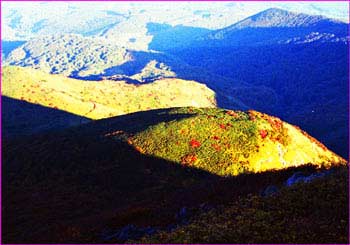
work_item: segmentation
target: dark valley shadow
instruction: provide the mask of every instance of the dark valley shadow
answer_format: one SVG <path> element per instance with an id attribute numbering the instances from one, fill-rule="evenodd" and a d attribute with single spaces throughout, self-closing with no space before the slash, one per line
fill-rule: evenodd
<path id="1" fill-rule="evenodd" d="M 4 96 L 1 97 L 2 115 L 2 138 L 15 137 L 20 137 L 26 135 L 30 135 L 38 133 L 60 130 L 73 126 L 89 122 L 90 119 L 75 115 L 67 112 L 52 108 L 46 107 L 36 104 L 29 103 L 25 101 L 15 99 Z"/>

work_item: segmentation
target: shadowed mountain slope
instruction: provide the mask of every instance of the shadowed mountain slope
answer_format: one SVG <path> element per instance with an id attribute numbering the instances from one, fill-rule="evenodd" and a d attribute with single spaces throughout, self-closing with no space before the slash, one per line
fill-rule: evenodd
<path id="1" fill-rule="evenodd" d="M 10 98 L 5 96 L 1 96 L 2 114 L 2 137 L 6 138 L 15 136 L 19 137 L 25 135 L 30 135 L 42 132 L 49 132 L 64 129 L 73 126 L 89 122 L 90 119 L 71 114 L 64 111 L 42 106 L 37 104 L 28 103 L 28 102 Z"/>
<path id="2" fill-rule="evenodd" d="M 223 204 L 238 200 L 240 196 L 258 192 L 270 184 L 280 185 L 298 169 L 293 168 L 279 172 L 273 171 L 257 174 L 240 175 L 236 177 L 223 178 L 199 169 L 195 165 L 183 164 L 144 154 L 137 147 L 137 139 L 141 140 L 142 134 L 148 134 L 160 127 L 166 127 L 165 134 L 175 127 L 179 129 L 188 121 L 200 117 L 201 110 L 193 108 L 154 110 L 95 121 L 59 132 L 48 133 L 30 137 L 24 137 L 3 141 L 4 160 L 7 164 L 3 165 L 3 240 L 10 243 L 58 242 L 67 243 L 122 242 L 126 240 L 110 239 L 104 235 L 120 229 L 129 224 L 134 224 L 142 227 L 155 226 L 165 230 L 171 224 L 181 225 L 175 215 L 184 206 L 191 207 L 196 212 L 203 213 L 203 203 L 214 205 Z M 330 154 L 335 161 L 340 159 L 326 150 L 318 151 L 318 143 L 308 138 L 297 131 L 293 140 L 290 145 L 298 146 L 298 144 L 313 145 L 317 153 L 323 155 L 325 165 L 337 165 L 327 158 Z M 211 121 L 223 123 L 227 118 L 234 124 L 242 122 L 230 111 L 217 110 L 211 110 Z M 268 122 L 257 117 L 252 123 L 260 124 L 267 129 L 266 138 L 256 140 L 273 145 L 274 130 L 268 127 Z M 207 132 L 198 127 L 197 131 L 191 133 L 204 138 Z M 176 133 L 174 130 L 173 135 L 169 134 L 167 139 L 170 146 Z M 308 172 L 315 172 L 315 167 L 298 168 Z M 211 166 L 217 165 L 214 152 L 211 161 Z M 157 143 L 157 138 L 149 137 L 149 143 Z M 189 147 L 198 150 L 197 143 L 193 142 Z M 222 132 L 219 136 L 224 140 L 225 132 L 218 126 Z M 122 136 L 126 134 L 135 136 L 129 139 Z M 270 153 L 262 153 L 261 160 Z M 163 135 L 158 135 L 159 139 L 166 140 Z M 233 138 L 242 135 L 237 131 Z M 201 142 L 203 149 L 210 149 Z M 188 144 L 187 140 L 179 143 Z M 241 142 L 243 147 L 247 140 Z M 241 116 L 241 112 L 234 112 Z M 301 148 L 301 152 L 308 150 Z"/>
<path id="3" fill-rule="evenodd" d="M 334 42 L 346 42 L 347 30 L 347 24 L 339 21 L 334 20 L 321 16 L 313 16 L 300 13 L 295 13 L 279 9 L 273 8 L 259 13 L 223 29 L 214 31 L 206 36 L 200 37 L 197 46 L 211 46 L 216 47 L 220 46 L 224 47 L 235 46 L 253 46 L 268 45 L 282 43 Z"/>

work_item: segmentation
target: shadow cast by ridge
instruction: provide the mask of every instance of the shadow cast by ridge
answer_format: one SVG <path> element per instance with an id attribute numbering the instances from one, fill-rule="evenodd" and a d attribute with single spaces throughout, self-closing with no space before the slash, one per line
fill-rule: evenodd
<path id="1" fill-rule="evenodd" d="M 61 130 L 72 126 L 82 124 L 91 121 L 90 119 L 72 114 L 64 111 L 19 100 L 4 96 L 1 97 L 2 107 L 2 137 L 6 138 L 11 137 L 18 137 L 26 135 L 29 135 L 51 131 Z"/>

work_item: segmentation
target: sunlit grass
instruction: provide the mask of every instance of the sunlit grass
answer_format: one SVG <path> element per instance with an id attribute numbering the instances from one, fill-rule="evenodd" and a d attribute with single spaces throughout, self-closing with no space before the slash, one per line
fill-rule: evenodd
<path id="1" fill-rule="evenodd" d="M 248 172 L 259 172 L 274 169 L 282 169 L 293 166 L 298 166 L 310 163 L 317 166 L 329 167 L 334 164 L 345 164 L 345 160 L 330 151 L 322 144 L 298 128 L 282 121 L 278 118 L 254 111 L 245 112 L 211 108 L 183 108 L 171 110 L 168 114 L 191 114 L 189 118 L 156 124 L 141 132 L 128 138 L 128 143 L 134 146 L 141 153 L 158 157 L 187 166 L 202 169 L 215 174 L 223 176 L 237 175 Z"/>
<path id="2" fill-rule="evenodd" d="M 51 75 L 34 69 L 8 66 L 3 68 L 2 94 L 9 97 L 48 107 L 65 111 L 78 115 L 93 119 L 100 119 L 140 111 L 163 108 L 189 106 L 208 107 L 216 107 L 215 93 L 204 85 L 196 82 L 172 78 L 158 80 L 152 83 L 139 85 L 129 84 L 123 81 L 110 81 L 106 80 L 97 82 L 85 81 L 67 78 L 60 75 Z"/>

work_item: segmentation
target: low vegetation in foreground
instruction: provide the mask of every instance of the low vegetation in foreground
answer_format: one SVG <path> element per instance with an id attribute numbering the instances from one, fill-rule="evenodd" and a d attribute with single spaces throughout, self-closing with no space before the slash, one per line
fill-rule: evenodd
<path id="1" fill-rule="evenodd" d="M 128 242 L 149 243 L 270 243 L 340 243 L 349 244 L 348 227 L 349 223 L 348 202 L 348 168 L 342 167 L 333 169 L 334 173 L 327 177 L 315 180 L 310 183 L 301 183 L 288 187 L 283 187 L 277 192 L 267 197 L 255 194 L 242 197 L 231 203 L 201 214 L 191 220 L 189 224 L 179 228 L 172 232 L 161 232 L 151 237 L 145 237 L 138 241 L 130 241 Z"/>
<path id="2" fill-rule="evenodd" d="M 244 112 L 215 109 L 176 108 L 146 111 L 95 121 L 61 131 L 3 140 L 3 149 L 3 183 L 3 240 L 7 243 L 121 243 L 142 238 L 148 232 L 154 234 L 136 242 L 155 242 L 159 243 L 174 242 L 230 242 L 322 242 L 343 242 L 346 236 L 347 226 L 347 168 L 344 160 L 329 151 L 314 139 L 303 134 L 301 130 L 283 122 L 280 131 L 272 128 L 269 120 L 280 126 L 278 119 L 256 112 Z M 277 157 L 279 145 L 289 154 L 309 154 L 312 158 L 302 161 L 314 164 L 295 167 L 279 162 L 280 170 L 273 169 L 276 165 L 265 165 L 265 169 L 255 168 L 254 159 L 259 156 L 261 160 Z M 301 170 L 307 176 L 314 173 L 323 173 L 329 169 L 335 173 L 313 181 L 285 189 L 286 180 Z M 248 164 L 237 163 L 228 153 L 239 151 L 243 159 L 245 153 L 252 153 L 248 157 Z M 169 156 L 161 155 L 163 148 L 167 148 Z M 256 145 L 261 146 L 258 152 L 251 151 Z M 196 154 L 197 159 L 188 157 L 188 154 Z"/>

